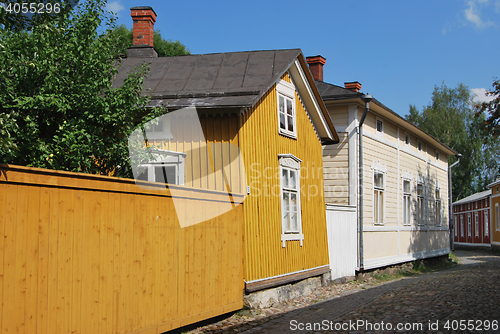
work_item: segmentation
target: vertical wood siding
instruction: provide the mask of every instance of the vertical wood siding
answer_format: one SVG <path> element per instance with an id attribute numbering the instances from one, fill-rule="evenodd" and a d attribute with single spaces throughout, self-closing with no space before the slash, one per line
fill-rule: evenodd
<path id="1" fill-rule="evenodd" d="M 246 111 L 241 117 L 240 142 L 244 159 L 247 178 L 247 183 L 252 190 L 245 200 L 245 280 L 250 281 L 275 276 L 328 264 L 326 223 L 323 184 L 321 144 L 297 94 L 295 95 L 297 122 L 297 140 L 280 135 L 278 131 L 277 100 L 276 86 L 273 86 L 254 107 Z M 304 237 L 303 247 L 299 241 L 287 241 L 285 249 L 281 245 L 281 205 L 280 194 L 279 167 L 278 154 L 290 153 L 301 159 L 301 196 L 302 226 Z M 282 79 L 291 82 L 287 73 Z"/>
<path id="2" fill-rule="evenodd" d="M 168 190 L 140 189 L 130 180 L 2 165 L 0 180 L 0 298 L 2 303 L 0 315 L 1 333 L 158 333 L 241 308 L 243 289 L 243 211 L 241 205 L 219 217 L 185 228 L 180 228 Z M 212 191 L 210 200 L 190 199 L 202 190 L 186 190 L 185 201 L 195 205 L 198 210 L 210 210 L 219 199 L 220 193 Z"/>
<path id="3" fill-rule="evenodd" d="M 185 186 L 189 187 L 238 193 L 243 192 L 242 177 L 240 173 L 238 154 L 239 141 L 238 130 L 238 114 L 231 110 L 213 114 L 205 114 L 199 111 L 199 119 L 204 138 L 192 126 L 199 121 L 185 117 L 169 116 L 172 140 L 155 140 L 151 142 L 166 150 L 187 153 L 185 161 Z M 238 163 L 228 164 L 237 158 Z M 221 172 L 224 166 L 225 174 Z"/>

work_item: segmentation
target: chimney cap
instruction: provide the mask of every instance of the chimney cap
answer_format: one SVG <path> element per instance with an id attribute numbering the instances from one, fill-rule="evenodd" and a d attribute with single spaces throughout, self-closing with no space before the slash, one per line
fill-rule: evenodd
<path id="1" fill-rule="evenodd" d="M 149 6 L 134 6 L 136 7 L 132 7 L 130 8 L 131 12 L 133 10 L 150 10 L 156 15 L 157 15 L 153 8 Z"/>
<path id="2" fill-rule="evenodd" d="M 316 55 L 318 56 L 310 56 L 306 57 L 306 60 L 308 64 L 315 64 L 319 63 L 325 66 L 326 60 L 327 59 L 320 55 Z"/>
<path id="3" fill-rule="evenodd" d="M 344 85 L 345 88 L 348 89 L 352 90 L 356 92 L 359 92 L 362 86 L 358 81 L 355 81 L 351 82 L 345 82 Z"/>

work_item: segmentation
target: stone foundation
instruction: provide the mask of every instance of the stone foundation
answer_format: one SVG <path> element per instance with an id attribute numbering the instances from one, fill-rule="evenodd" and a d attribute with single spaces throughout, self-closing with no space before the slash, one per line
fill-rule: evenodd
<path id="1" fill-rule="evenodd" d="M 315 290 L 321 287 L 329 286 L 331 283 L 331 273 L 329 272 L 319 276 L 309 278 L 295 283 L 255 292 L 249 294 L 243 297 L 245 306 L 251 309 L 259 309 L 272 307 L 292 299 L 312 293 Z"/>

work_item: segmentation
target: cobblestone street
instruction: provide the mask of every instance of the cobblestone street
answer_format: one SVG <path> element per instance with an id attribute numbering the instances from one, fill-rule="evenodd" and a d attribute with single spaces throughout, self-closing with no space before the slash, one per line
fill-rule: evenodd
<path id="1" fill-rule="evenodd" d="M 500 333 L 499 323 L 500 319 L 500 257 L 488 252 L 479 252 L 457 251 L 456 255 L 460 257 L 462 265 L 446 270 L 401 279 L 337 298 L 321 302 L 261 320 L 213 330 L 197 330 L 196 333 L 327 333 L 331 332 L 344 333 Z"/>

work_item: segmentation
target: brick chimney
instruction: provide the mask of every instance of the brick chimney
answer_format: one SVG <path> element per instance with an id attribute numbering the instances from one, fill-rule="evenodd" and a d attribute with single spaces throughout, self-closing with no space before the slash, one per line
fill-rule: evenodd
<path id="1" fill-rule="evenodd" d="M 323 81 L 323 67 L 326 62 L 325 58 L 319 55 L 317 56 L 311 56 L 306 58 L 308 65 L 309 63 L 309 68 L 314 80 L 321 81 Z"/>
<path id="2" fill-rule="evenodd" d="M 157 57 L 157 54 L 153 47 L 154 45 L 153 39 L 154 35 L 154 25 L 157 16 L 152 7 L 146 6 L 131 7 L 131 15 L 133 22 L 133 46 L 127 50 L 127 57 Z"/>
<path id="3" fill-rule="evenodd" d="M 355 92 L 359 92 L 362 86 L 359 82 L 355 81 L 356 82 L 348 82 L 344 83 L 345 88 L 351 90 Z"/>

